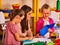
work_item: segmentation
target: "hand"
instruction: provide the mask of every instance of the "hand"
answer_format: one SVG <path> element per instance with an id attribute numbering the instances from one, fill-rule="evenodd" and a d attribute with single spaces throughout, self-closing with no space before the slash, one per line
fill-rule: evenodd
<path id="1" fill-rule="evenodd" d="M 27 39 L 25 40 L 32 40 L 34 38 L 32 37 L 23 37 Z"/>
<path id="2" fill-rule="evenodd" d="M 40 36 L 41 35 L 37 34 L 33 37 L 38 38 L 40 38 Z"/>
<path id="3" fill-rule="evenodd" d="M 40 36 L 40 38 L 44 38 L 44 36 Z"/>
<path id="4" fill-rule="evenodd" d="M 23 37 L 27 40 L 29 40 L 29 38 L 27 37 Z"/>
<path id="5" fill-rule="evenodd" d="M 37 38 L 44 38 L 44 37 L 39 35 L 39 33 L 37 34 L 35 34 L 37 35 L 33 37 Z"/>
<path id="6" fill-rule="evenodd" d="M 48 32 L 52 32 L 52 31 L 49 27 Z"/>
<path id="7" fill-rule="evenodd" d="M 33 37 L 28 37 L 30 41 L 31 39 L 32 41 Z"/>

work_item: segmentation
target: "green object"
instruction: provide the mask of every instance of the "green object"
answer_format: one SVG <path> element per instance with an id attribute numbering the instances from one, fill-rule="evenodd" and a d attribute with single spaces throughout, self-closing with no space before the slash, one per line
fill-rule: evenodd
<path id="1" fill-rule="evenodd" d="M 56 0 L 59 1 L 60 1 L 60 0 Z"/>
<path id="2" fill-rule="evenodd" d="M 45 45 L 45 43 L 43 42 L 36 42 L 35 45 Z"/>
<path id="3" fill-rule="evenodd" d="M 45 43 L 43 42 L 34 42 L 36 43 L 32 43 L 24 44 L 25 45 L 45 45 Z"/>
<path id="4" fill-rule="evenodd" d="M 60 10 L 60 0 L 58 0 L 57 3 L 57 10 Z"/>
<path id="5" fill-rule="evenodd" d="M 35 45 L 32 43 L 28 43 L 30 44 L 23 44 L 26 45 Z"/>
<path id="6" fill-rule="evenodd" d="M 52 41 L 47 44 L 48 45 L 54 45 L 54 42 Z"/>

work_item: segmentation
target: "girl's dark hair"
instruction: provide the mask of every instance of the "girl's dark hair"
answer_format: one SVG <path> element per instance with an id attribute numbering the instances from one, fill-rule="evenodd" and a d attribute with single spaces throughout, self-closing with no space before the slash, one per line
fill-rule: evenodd
<path id="1" fill-rule="evenodd" d="M 15 9 L 11 11 L 8 16 L 9 16 L 11 22 L 13 18 L 14 19 L 15 16 L 18 15 L 21 17 L 26 14 L 24 12 L 22 9 L 18 10 L 19 9 Z"/>
<path id="2" fill-rule="evenodd" d="M 23 20 L 21 21 L 22 31 L 23 32 L 26 30 L 28 30 L 28 25 L 27 14 L 29 12 L 33 9 L 32 8 L 26 5 L 25 5 L 20 8 L 24 11 L 25 15 L 23 16 L 25 16 Z"/>
<path id="3" fill-rule="evenodd" d="M 43 9 L 48 9 L 50 6 L 48 4 L 44 4 L 41 8 L 41 12 L 43 12 Z"/>

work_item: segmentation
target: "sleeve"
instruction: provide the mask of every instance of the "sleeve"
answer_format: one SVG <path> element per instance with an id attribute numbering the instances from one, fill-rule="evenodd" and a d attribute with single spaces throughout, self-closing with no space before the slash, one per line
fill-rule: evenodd
<path id="1" fill-rule="evenodd" d="M 18 27 L 16 25 L 12 25 L 11 28 L 11 30 L 10 30 L 13 34 L 18 33 Z"/>
<path id="2" fill-rule="evenodd" d="M 38 20 L 36 24 L 36 33 L 38 34 L 42 28 L 43 26 L 42 21 L 40 20 Z"/>

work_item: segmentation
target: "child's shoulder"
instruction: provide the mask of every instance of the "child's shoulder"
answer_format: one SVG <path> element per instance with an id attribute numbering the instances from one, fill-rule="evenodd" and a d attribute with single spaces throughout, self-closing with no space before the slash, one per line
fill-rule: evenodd
<path id="1" fill-rule="evenodd" d="M 5 24 L 8 26 L 15 26 L 15 24 L 14 24 L 10 21 Z"/>
<path id="2" fill-rule="evenodd" d="M 50 20 L 54 20 L 50 17 L 49 18 Z"/>
<path id="3" fill-rule="evenodd" d="M 43 21 L 43 18 L 39 18 L 38 21 L 41 20 L 39 21 Z"/>

